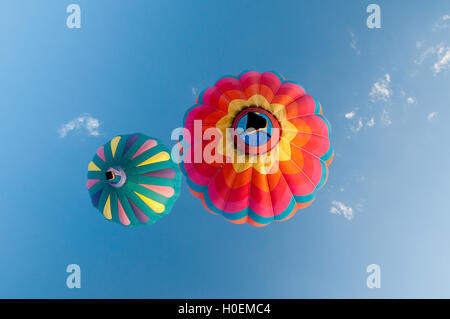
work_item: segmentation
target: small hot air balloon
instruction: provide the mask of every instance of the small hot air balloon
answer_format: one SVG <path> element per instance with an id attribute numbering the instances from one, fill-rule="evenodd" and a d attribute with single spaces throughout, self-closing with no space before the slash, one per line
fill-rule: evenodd
<path id="1" fill-rule="evenodd" d="M 222 215 L 228 220 L 234 223 L 249 223 L 255 226 L 264 226 L 274 221 L 283 221 L 293 216 L 297 210 L 311 204 L 318 190 L 325 184 L 328 174 L 328 167 L 333 157 L 333 150 L 330 140 L 330 126 L 322 114 L 322 106 L 297 83 L 285 80 L 281 75 L 271 72 L 259 73 L 252 70 L 236 76 L 226 76 L 218 80 L 215 85 L 202 92 L 195 103 L 186 113 L 184 121 L 185 130 L 180 145 L 182 156 L 180 167 L 193 194 L 202 199 L 204 206 L 213 213 Z"/>
<path id="2" fill-rule="evenodd" d="M 168 214 L 179 195 L 180 189 L 181 174 L 177 165 L 171 158 L 169 149 L 157 139 L 148 137 L 142 134 L 136 134 L 116 136 L 98 149 L 93 159 L 88 166 L 87 186 L 93 205 L 109 220 L 127 226 L 145 225 L 152 224 L 160 218 Z"/>

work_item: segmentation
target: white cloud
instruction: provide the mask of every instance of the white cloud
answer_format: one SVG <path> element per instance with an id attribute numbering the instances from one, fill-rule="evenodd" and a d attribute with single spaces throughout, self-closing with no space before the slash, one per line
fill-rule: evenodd
<path id="1" fill-rule="evenodd" d="M 406 100 L 406 101 L 408 104 L 412 104 L 415 103 L 415 99 L 411 97 L 408 97 Z"/>
<path id="2" fill-rule="evenodd" d="M 99 121 L 95 118 L 88 114 L 83 115 L 78 117 L 64 124 L 62 124 L 58 130 L 58 133 L 61 138 L 63 138 L 72 131 L 76 133 L 81 131 L 85 131 L 88 135 L 95 136 L 99 136 L 99 130 L 100 125 Z"/>
<path id="3" fill-rule="evenodd" d="M 437 116 L 438 113 L 436 112 L 432 112 L 427 115 L 427 120 L 430 121 L 434 120 Z"/>
<path id="4" fill-rule="evenodd" d="M 428 57 L 433 56 L 437 59 L 433 65 L 434 73 L 436 75 L 444 69 L 450 68 L 450 47 L 445 45 L 443 42 L 439 44 L 429 48 L 423 52 L 420 56 L 415 62 L 417 64 L 422 64 Z"/>
<path id="5" fill-rule="evenodd" d="M 352 124 L 350 126 L 351 131 L 355 134 L 363 129 L 364 126 L 370 128 L 374 126 L 375 125 L 375 121 L 374 117 L 370 117 L 370 119 L 368 119 L 364 117 L 360 117 L 357 119 L 353 120 Z M 345 116 L 348 118 L 352 118 L 356 115 L 353 115 L 350 117 Z"/>
<path id="6" fill-rule="evenodd" d="M 351 39 L 350 44 L 350 46 L 356 53 L 358 55 L 360 54 L 360 50 L 357 47 L 357 42 L 355 34 L 352 32 L 350 32 Z"/>
<path id="7" fill-rule="evenodd" d="M 384 125 L 384 126 L 388 126 L 392 124 L 392 120 L 391 120 L 389 111 L 388 111 L 385 109 L 384 109 L 381 115 L 381 120 Z"/>
<path id="8" fill-rule="evenodd" d="M 345 116 L 347 119 L 351 119 L 355 116 L 355 112 L 353 111 L 350 112 L 345 114 Z"/>
<path id="9" fill-rule="evenodd" d="M 355 133 L 361 130 L 363 126 L 363 122 L 361 118 L 359 120 L 358 118 L 357 124 L 351 126 L 351 131 L 352 129 L 353 133 Z"/>
<path id="10" fill-rule="evenodd" d="M 426 59 L 431 55 L 436 53 L 438 47 L 443 45 L 442 43 L 434 47 L 431 47 L 426 50 L 420 54 L 419 58 L 414 61 L 415 63 L 420 65 L 421 64 L 423 63 L 425 59 Z"/>
<path id="11" fill-rule="evenodd" d="M 416 45 L 417 48 L 421 48 L 423 44 L 423 42 L 422 41 L 418 41 L 417 40 Z"/>
<path id="12" fill-rule="evenodd" d="M 435 71 L 435 75 L 441 71 L 441 70 L 449 67 L 450 59 L 450 47 L 445 47 L 447 48 L 441 48 L 438 52 L 438 59 L 433 66 L 433 67 Z"/>
<path id="13" fill-rule="evenodd" d="M 197 89 L 194 87 L 192 87 L 191 92 L 192 90 L 192 94 L 196 96 L 197 94 Z"/>
<path id="14" fill-rule="evenodd" d="M 387 101 L 391 96 L 392 94 L 392 90 L 390 89 L 390 85 L 391 79 L 390 75 L 387 73 L 383 78 L 374 83 L 369 94 L 370 97 L 372 102 L 379 100 Z"/>
<path id="15" fill-rule="evenodd" d="M 439 18 L 439 19 L 434 25 L 432 30 L 433 32 L 438 30 L 448 28 L 450 25 L 450 15 L 448 14 L 446 14 Z"/>
<path id="16" fill-rule="evenodd" d="M 330 213 L 334 214 L 343 215 L 346 219 L 350 220 L 353 218 L 354 214 L 354 212 L 352 208 L 339 201 L 332 200 L 332 206 L 330 209 Z"/>

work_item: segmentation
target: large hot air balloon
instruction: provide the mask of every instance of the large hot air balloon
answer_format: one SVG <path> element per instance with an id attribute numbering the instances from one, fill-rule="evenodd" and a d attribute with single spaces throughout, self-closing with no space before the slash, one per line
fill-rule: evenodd
<path id="1" fill-rule="evenodd" d="M 106 219 L 119 223 L 125 226 L 133 226 L 153 223 L 170 212 L 172 206 L 179 196 L 181 175 L 177 165 L 171 158 L 169 149 L 157 139 L 148 137 L 139 133 L 135 134 L 117 136 L 97 150 L 96 154 L 88 166 L 87 186 L 93 205 L 103 214 Z"/>
<path id="2" fill-rule="evenodd" d="M 234 223 L 249 223 L 255 226 L 264 226 L 274 221 L 283 221 L 293 216 L 296 210 L 310 205 L 316 196 L 316 191 L 325 184 L 328 174 L 328 167 L 333 157 L 333 150 L 330 141 L 330 126 L 322 114 L 321 104 L 311 96 L 297 83 L 285 80 L 281 75 L 271 72 L 259 73 L 252 70 L 236 76 L 226 76 L 218 80 L 215 85 L 202 92 L 195 103 L 186 113 L 184 120 L 185 129 L 180 144 L 182 155 L 180 167 L 187 180 L 188 186 L 193 194 L 202 199 L 204 206 L 211 212 L 222 215 L 228 220 Z"/>

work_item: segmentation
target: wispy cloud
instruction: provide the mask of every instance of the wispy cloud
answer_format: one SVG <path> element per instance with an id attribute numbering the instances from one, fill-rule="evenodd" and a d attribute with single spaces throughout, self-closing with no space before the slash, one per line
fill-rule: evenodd
<path id="1" fill-rule="evenodd" d="M 381 122 L 382 122 L 384 126 L 389 126 L 393 123 L 392 122 L 390 115 L 390 112 L 388 110 L 384 109 L 381 115 Z"/>
<path id="2" fill-rule="evenodd" d="M 358 132 L 362 130 L 364 126 L 368 127 L 369 128 L 373 127 L 375 125 L 375 121 L 374 117 L 366 118 L 368 117 L 362 116 L 357 116 L 357 112 L 359 108 L 355 108 L 354 110 L 349 112 L 345 114 L 345 118 L 349 120 L 350 121 L 350 125 L 349 126 L 351 131 L 356 134 Z"/>
<path id="3" fill-rule="evenodd" d="M 194 87 L 192 87 L 191 92 L 192 90 L 192 94 L 196 96 L 197 94 L 197 89 Z"/>
<path id="4" fill-rule="evenodd" d="M 429 121 L 433 121 L 435 118 L 436 120 L 436 118 L 438 114 L 437 112 L 432 112 L 427 115 L 427 120 Z"/>
<path id="5" fill-rule="evenodd" d="M 421 54 L 419 58 L 415 60 L 415 64 L 422 64 L 429 56 L 434 56 L 436 59 L 433 65 L 434 73 L 436 75 L 442 71 L 443 69 L 450 68 L 450 47 L 445 45 L 443 42 L 435 46 L 430 47 Z"/>
<path id="6" fill-rule="evenodd" d="M 410 104 L 414 104 L 415 103 L 415 99 L 411 97 L 408 97 L 406 100 L 407 103 Z"/>
<path id="7" fill-rule="evenodd" d="M 349 127 L 353 133 L 356 133 L 362 130 L 364 126 L 365 127 L 368 128 L 373 128 L 371 127 L 375 126 L 375 119 L 374 117 L 370 117 L 369 119 L 362 117 L 361 117 Z"/>
<path id="8" fill-rule="evenodd" d="M 355 34 L 352 32 L 350 32 L 350 36 L 351 38 L 350 43 L 350 47 L 353 49 L 358 56 L 360 54 L 360 50 L 357 46 L 357 42 Z"/>
<path id="9" fill-rule="evenodd" d="M 385 76 L 374 83 L 369 94 L 370 98 L 372 102 L 376 102 L 378 100 L 387 101 L 392 95 L 392 91 L 390 87 L 391 79 L 390 75 L 386 72 Z"/>
<path id="10" fill-rule="evenodd" d="M 435 71 L 435 74 L 439 73 L 441 70 L 449 67 L 450 59 L 450 47 L 446 47 L 444 48 L 440 48 L 437 54 L 438 55 L 438 59 L 435 63 L 433 67 Z"/>
<path id="11" fill-rule="evenodd" d="M 356 112 L 352 111 L 350 112 L 349 112 L 345 114 L 345 118 L 350 119 L 354 118 L 355 114 L 355 113 Z"/>
<path id="12" fill-rule="evenodd" d="M 363 125 L 363 122 L 361 118 L 359 118 L 355 125 L 353 125 L 350 127 L 353 132 L 354 133 L 358 132 L 362 129 Z"/>
<path id="13" fill-rule="evenodd" d="M 78 117 L 66 123 L 62 124 L 58 130 L 59 137 L 62 138 L 66 137 L 69 133 L 74 132 L 72 133 L 84 132 L 92 136 L 98 136 L 99 132 L 100 122 L 95 118 L 88 114 L 83 115 Z"/>
<path id="14" fill-rule="evenodd" d="M 333 200 L 332 203 L 332 205 L 330 209 L 330 213 L 334 214 L 343 215 L 346 219 L 351 220 L 354 216 L 354 211 L 351 207 L 347 206 L 343 203 L 339 201 Z"/>
<path id="15" fill-rule="evenodd" d="M 405 99 L 408 104 L 412 104 L 416 103 L 415 97 L 414 99 L 412 96 L 407 97 L 406 91 L 402 90 L 400 92 L 401 97 Z"/>
<path id="16" fill-rule="evenodd" d="M 432 29 L 433 32 L 450 27 L 450 15 L 448 14 L 444 14 L 446 15 L 441 16 L 437 22 L 435 24 Z"/>

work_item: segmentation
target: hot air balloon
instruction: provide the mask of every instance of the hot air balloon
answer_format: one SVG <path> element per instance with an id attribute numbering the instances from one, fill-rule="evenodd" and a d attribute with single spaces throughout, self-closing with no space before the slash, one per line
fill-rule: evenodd
<path id="1" fill-rule="evenodd" d="M 322 106 L 318 101 L 306 93 L 300 85 L 291 81 L 287 81 L 279 74 L 272 72 L 259 73 L 254 71 L 247 71 L 235 76 L 225 76 L 201 93 L 196 102 L 186 113 L 184 120 L 184 132 L 179 144 L 181 152 L 180 167 L 182 172 L 187 178 L 188 187 L 194 195 L 202 199 L 204 205 L 210 212 L 221 215 L 233 223 L 248 223 L 255 226 L 264 226 L 274 221 L 283 221 L 293 216 L 298 209 L 305 208 L 313 202 L 317 191 L 325 184 L 328 174 L 328 167 L 333 158 L 333 150 L 330 140 L 330 127 L 322 112 Z"/>
<path id="2" fill-rule="evenodd" d="M 103 215 L 107 219 L 125 226 L 147 225 L 152 224 L 163 216 L 168 214 L 179 195 L 180 189 L 181 174 L 177 165 L 171 158 L 169 149 L 157 139 L 137 133 L 136 134 L 116 136 L 98 149 L 93 159 L 88 165 L 87 186 L 93 204 Z"/>

